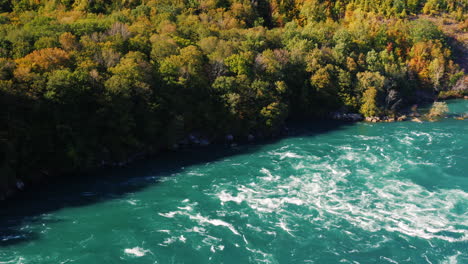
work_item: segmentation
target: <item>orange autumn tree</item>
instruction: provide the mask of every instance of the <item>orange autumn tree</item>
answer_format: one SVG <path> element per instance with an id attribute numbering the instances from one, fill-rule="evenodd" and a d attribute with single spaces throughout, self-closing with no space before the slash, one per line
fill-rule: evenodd
<path id="1" fill-rule="evenodd" d="M 41 72 L 45 72 L 57 69 L 64 67 L 68 63 L 70 58 L 69 54 L 65 51 L 59 48 L 45 48 L 47 49 L 36 50 L 22 58 L 15 60 L 17 68 L 14 75 L 18 78 L 17 74 L 33 71 Z"/>
<path id="2" fill-rule="evenodd" d="M 435 90 L 439 90 L 442 82 L 447 73 L 456 73 L 458 70 L 456 65 L 454 65 L 453 61 L 449 60 L 451 53 L 446 47 L 445 49 L 440 41 L 429 41 L 427 42 L 420 42 L 415 44 L 410 51 L 409 67 L 418 77 L 423 83 L 429 87 L 432 86 Z"/>

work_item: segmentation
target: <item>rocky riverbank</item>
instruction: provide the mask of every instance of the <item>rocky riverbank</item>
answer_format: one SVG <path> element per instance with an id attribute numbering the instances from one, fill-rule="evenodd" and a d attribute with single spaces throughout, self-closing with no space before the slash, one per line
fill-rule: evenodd
<path id="1" fill-rule="evenodd" d="M 388 122 L 394 122 L 411 121 L 421 123 L 423 122 L 423 119 L 428 118 L 430 122 L 434 120 L 429 117 L 425 117 L 425 114 L 421 114 L 419 110 L 419 106 L 417 104 L 410 107 L 412 108 L 405 109 L 398 113 L 391 115 L 384 115 L 365 117 L 361 114 L 357 113 L 339 112 L 334 112 L 330 113 L 329 117 L 334 120 L 349 122 L 360 122 L 362 121 L 371 123 Z M 438 98 L 439 100 L 444 101 L 452 99 L 463 99 L 468 100 L 468 96 L 457 96 L 455 97 L 446 97 Z M 468 118 L 468 117 L 464 116 L 456 116 L 455 119 L 463 120 Z"/>
<path id="2" fill-rule="evenodd" d="M 157 150 L 141 150 L 133 154 L 122 160 L 104 160 L 99 161 L 93 166 L 83 171 L 89 171 L 102 168 L 113 168 L 124 167 L 141 160 L 149 159 L 158 155 L 162 155 L 166 152 L 178 151 L 189 149 L 203 148 L 213 145 L 223 145 L 227 147 L 235 147 L 241 144 L 249 144 L 261 142 L 268 139 L 283 137 L 289 135 L 289 129 L 283 125 L 274 133 L 267 135 L 260 133 L 253 133 L 241 136 L 232 134 L 227 134 L 223 136 L 214 137 L 210 137 L 201 133 L 191 133 L 171 146 L 161 148 Z M 27 180 L 19 179 L 14 177 L 10 177 L 7 182 L 0 183 L 0 201 L 3 201 L 25 190 L 42 186 L 49 183 L 54 178 L 71 174 L 76 174 L 76 171 L 63 171 L 43 170 L 29 176 Z"/>

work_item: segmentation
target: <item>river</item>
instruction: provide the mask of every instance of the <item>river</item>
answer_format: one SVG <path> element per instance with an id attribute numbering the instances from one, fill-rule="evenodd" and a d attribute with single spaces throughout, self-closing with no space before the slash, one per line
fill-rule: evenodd
<path id="1" fill-rule="evenodd" d="M 233 148 L 211 147 L 168 154 L 154 161 L 139 162 L 127 168 L 97 171 L 79 178 L 64 179 L 37 191 L 25 194 L 2 205 L 0 216 L 0 263 L 236 263 L 468 263 L 468 121 L 446 118 L 439 122 L 423 122 L 332 124 L 312 125 L 287 138 L 261 145 L 246 145 Z M 468 101 L 454 100 L 449 103 L 451 113 L 468 113 Z"/>

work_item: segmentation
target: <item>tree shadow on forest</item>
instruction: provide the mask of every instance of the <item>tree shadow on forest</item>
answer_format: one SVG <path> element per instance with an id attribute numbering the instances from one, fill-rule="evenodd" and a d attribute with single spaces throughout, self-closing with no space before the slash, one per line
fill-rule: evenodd
<path id="1" fill-rule="evenodd" d="M 290 134 L 286 137 L 268 140 L 253 144 L 248 144 L 233 148 L 221 144 L 202 148 L 195 148 L 171 152 L 163 152 L 150 159 L 136 162 L 126 167 L 120 168 L 97 169 L 91 172 L 69 175 L 63 175 L 59 178 L 50 179 L 49 183 L 37 186 L 17 195 L 9 200 L 0 202 L 0 248 L 39 239 L 39 232 L 21 229 L 25 225 L 33 226 L 39 223 L 55 223 L 67 221 L 63 219 L 54 219 L 48 214 L 64 208 L 87 206 L 113 199 L 117 199 L 129 194 L 140 191 L 148 187 L 156 185 L 166 177 L 172 177 L 176 174 L 183 171 L 185 167 L 214 162 L 230 157 L 252 153 L 260 150 L 263 146 L 277 142 L 285 138 L 304 136 L 311 137 L 326 133 L 335 130 L 341 130 L 353 123 L 328 121 L 318 121 L 305 123 L 299 122 L 291 123 Z"/>

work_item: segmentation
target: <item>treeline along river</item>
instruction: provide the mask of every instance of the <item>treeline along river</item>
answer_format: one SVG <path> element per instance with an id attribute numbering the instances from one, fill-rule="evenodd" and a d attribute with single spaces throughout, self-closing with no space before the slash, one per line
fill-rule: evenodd
<path id="1" fill-rule="evenodd" d="M 101 171 L 80 179 L 65 179 L 38 191 L 27 193 L 1 205 L 0 226 L 0 263 L 280 263 L 468 263 L 468 122 L 450 116 L 438 122 L 405 122 L 391 123 L 323 124 L 303 129 L 294 136 L 264 145 L 246 145 L 233 148 L 217 147 L 177 152 L 153 161 L 145 161 L 124 169 Z M 468 101 L 458 100 L 449 103 L 450 115 L 468 113 Z"/>

